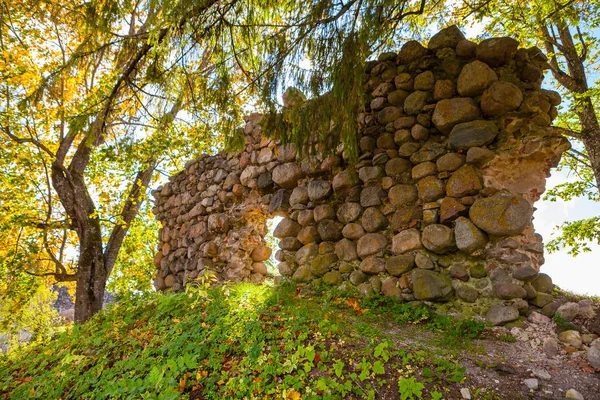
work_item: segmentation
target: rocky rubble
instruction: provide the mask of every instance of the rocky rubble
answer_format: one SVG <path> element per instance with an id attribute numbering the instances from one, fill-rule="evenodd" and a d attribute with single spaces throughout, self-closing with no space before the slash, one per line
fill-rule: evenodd
<path id="1" fill-rule="evenodd" d="M 521 48 L 513 38 L 495 38 L 476 43 L 467 41 L 456 27 L 447 28 L 434 36 L 426 47 L 415 41 L 406 42 L 395 58 L 388 53 L 378 61 L 370 62 L 363 86 L 369 97 L 364 110 L 357 115 L 359 163 L 350 165 L 341 145 L 328 157 L 317 154 L 300 159 L 294 145 L 285 145 L 262 134 L 259 114 L 248 116 L 244 130 L 247 145 L 239 154 L 203 155 L 187 163 L 185 170 L 154 191 L 156 216 L 162 223 L 156 257 L 155 289 L 177 291 L 209 270 L 221 281 L 261 282 L 268 274 L 264 262 L 272 254 L 264 239 L 267 219 L 284 216 L 274 233 L 280 240 L 276 257 L 280 274 L 298 282 L 318 280 L 344 288 L 353 286 L 366 296 L 378 293 L 401 300 L 439 303 L 441 310 L 484 315 L 495 324 L 505 324 L 552 304 L 552 281 L 538 270 L 544 262 L 542 240 L 532 226 L 533 204 L 545 190 L 545 179 L 570 144 L 547 128 L 558 114 L 559 94 L 541 89 L 542 71 L 549 66 L 538 48 Z M 294 96 L 294 105 L 287 101 L 285 107 L 301 106 L 304 96 Z"/>

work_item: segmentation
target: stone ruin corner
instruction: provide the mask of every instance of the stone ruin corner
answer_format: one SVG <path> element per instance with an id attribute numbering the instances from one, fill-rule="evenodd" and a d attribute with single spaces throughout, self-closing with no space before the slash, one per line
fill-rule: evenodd
<path id="1" fill-rule="evenodd" d="M 351 167 L 341 150 L 327 157 L 313 156 L 300 159 L 294 147 L 262 135 L 259 114 L 246 117 L 244 150 L 237 154 L 203 155 L 187 163 L 185 169 L 155 191 L 155 214 L 161 223 L 154 284 L 157 290 L 178 291 L 208 270 L 221 281 L 261 282 L 269 275 L 265 262 L 272 254 L 266 243 L 267 220 L 275 216 L 284 216 L 273 234 L 281 240 L 275 256 L 280 274 L 297 282 L 320 280 L 333 286 L 356 287 L 365 297 L 377 293 L 403 301 L 417 300 L 438 303 L 442 309 L 470 314 L 485 314 L 494 325 L 515 320 L 530 307 L 543 307 L 551 302 L 552 280 L 539 271 L 544 262 L 542 237 L 535 233 L 532 222 L 533 206 L 543 192 L 550 169 L 558 164 L 562 154 L 571 144 L 548 128 L 557 116 L 560 95 L 540 88 L 548 61 L 538 48 L 520 48 L 516 40 L 506 37 L 487 39 L 479 43 L 468 41 L 454 25 L 433 36 L 426 47 L 415 41 L 406 42 L 398 53 L 385 53 L 369 65 L 364 88 L 371 98 L 358 118 L 359 163 Z"/>

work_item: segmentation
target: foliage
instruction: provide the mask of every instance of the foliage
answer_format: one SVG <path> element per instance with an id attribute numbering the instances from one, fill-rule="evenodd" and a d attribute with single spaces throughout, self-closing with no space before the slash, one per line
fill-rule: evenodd
<path id="1" fill-rule="evenodd" d="M 0 303 L 0 333 L 6 337 L 10 347 L 19 346 L 22 335 L 31 335 L 30 341 L 45 342 L 55 333 L 60 330 L 57 326 L 61 319 L 56 310 L 52 307 L 53 303 L 56 299 L 56 294 L 44 285 L 40 285 L 29 299 L 24 306 L 15 304 L 13 299 Z"/>
<path id="2" fill-rule="evenodd" d="M 86 324 L 74 326 L 45 345 L 36 344 L 13 352 L 0 361 L 0 396 L 13 399 L 28 398 L 117 398 L 177 399 L 182 398 L 262 398 L 315 399 L 395 397 L 414 398 L 438 398 L 441 391 L 449 398 L 460 396 L 458 391 L 465 381 L 465 369 L 447 349 L 406 344 L 398 333 L 402 325 L 380 326 L 385 319 L 364 307 L 373 303 L 359 301 L 351 295 L 330 291 L 318 294 L 319 288 L 307 290 L 286 284 L 279 287 L 242 284 L 218 287 L 201 284 L 185 293 L 166 295 L 143 293 L 126 299 L 94 317 Z M 371 324 L 379 333 L 375 337 L 361 337 L 355 328 L 359 322 Z M 379 311 L 389 315 L 397 310 L 381 301 Z"/>
<path id="3" fill-rule="evenodd" d="M 135 2 L 19 0 L 0 3 L 0 159 L 0 173 L 9 178 L 0 193 L 3 215 L 0 221 L 0 233 L 6 240 L 0 250 L 10 261 L 8 267 L 15 278 L 24 276 L 16 271 L 63 281 L 77 281 L 79 296 L 86 297 L 76 311 L 76 320 L 89 317 L 87 310 L 100 310 L 103 287 L 112 272 L 110 287 L 118 291 L 148 289 L 150 265 L 148 237 L 156 237 L 154 227 L 134 222 L 148 195 L 148 188 L 158 184 L 158 171 L 166 176 L 183 167 L 183 162 L 201 152 L 213 152 L 223 148 L 226 137 L 239 146 L 243 138 L 239 129 L 242 113 L 257 110 L 268 112 L 275 119 L 284 116 L 278 125 L 281 139 L 303 145 L 312 145 L 309 134 L 318 142 L 331 144 L 331 139 L 342 140 L 350 158 L 356 158 L 356 112 L 363 106 L 362 77 L 366 59 L 376 52 L 397 44 L 394 34 L 400 31 L 402 19 L 424 12 L 426 1 L 351 0 L 343 4 L 326 0 L 318 0 L 308 6 L 300 0 L 246 1 L 233 0 L 179 1 L 146 0 Z M 312 105 L 278 114 L 278 100 L 283 86 L 291 83 L 310 93 Z M 305 59 L 309 68 L 298 66 Z M 288 129 L 291 121 L 298 129 Z"/>

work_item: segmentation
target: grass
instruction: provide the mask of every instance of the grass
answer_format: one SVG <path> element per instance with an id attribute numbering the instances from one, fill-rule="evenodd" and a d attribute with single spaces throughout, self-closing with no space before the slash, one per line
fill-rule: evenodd
<path id="1" fill-rule="evenodd" d="M 47 343 L 22 347 L 0 358 L 0 398 L 12 399 L 181 399 L 264 398 L 303 399 L 376 398 L 427 399 L 460 398 L 459 388 L 466 383 L 465 370 L 456 357 L 456 348 L 462 348 L 472 339 L 484 337 L 487 331 L 483 323 L 472 320 L 455 321 L 423 307 L 417 307 L 383 298 L 362 299 L 354 295 L 311 286 L 301 288 L 291 284 L 259 286 L 240 284 L 213 288 L 202 287 L 189 292 L 164 296 L 155 294 L 125 301 L 96 316 L 86 324 L 72 327 Z M 484 390 L 485 398 L 493 398 L 493 392 Z M 420 344 L 429 335 L 432 341 L 426 345 Z M 410 340 L 411 331 L 420 341 Z"/>

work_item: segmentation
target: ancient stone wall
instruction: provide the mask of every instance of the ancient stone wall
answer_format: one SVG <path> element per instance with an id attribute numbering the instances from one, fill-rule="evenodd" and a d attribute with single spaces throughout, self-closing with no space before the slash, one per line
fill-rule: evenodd
<path id="1" fill-rule="evenodd" d="M 456 27 L 447 28 L 433 37 L 426 47 L 415 41 L 405 43 L 399 53 L 386 53 L 370 64 L 365 81 L 366 92 L 371 95 L 365 111 L 358 115 L 360 159 L 357 165 L 348 164 L 341 145 L 333 156 L 298 159 L 295 149 L 261 134 L 260 115 L 249 116 L 245 127 L 246 147 L 240 154 L 203 155 L 187 164 L 184 170 L 154 192 L 156 200 L 155 212 L 162 224 L 155 282 L 157 290 L 181 290 L 188 281 L 209 270 L 221 280 L 261 282 L 268 274 L 264 262 L 272 254 L 264 239 L 267 220 L 276 215 L 284 216 L 273 234 L 281 239 L 276 256 L 280 274 L 301 283 L 319 279 L 331 285 L 355 286 L 364 295 L 379 293 L 406 301 L 417 300 L 445 302 L 447 309 L 485 314 L 494 324 L 513 320 L 531 304 L 542 307 L 550 301 L 551 280 L 538 272 L 543 262 L 542 238 L 534 232 L 532 222 L 533 204 L 545 190 L 545 178 L 570 144 L 548 128 L 557 114 L 560 95 L 540 88 L 547 59 L 537 48 L 519 48 L 519 43 L 511 38 L 487 39 L 478 44 L 466 40 Z"/>

